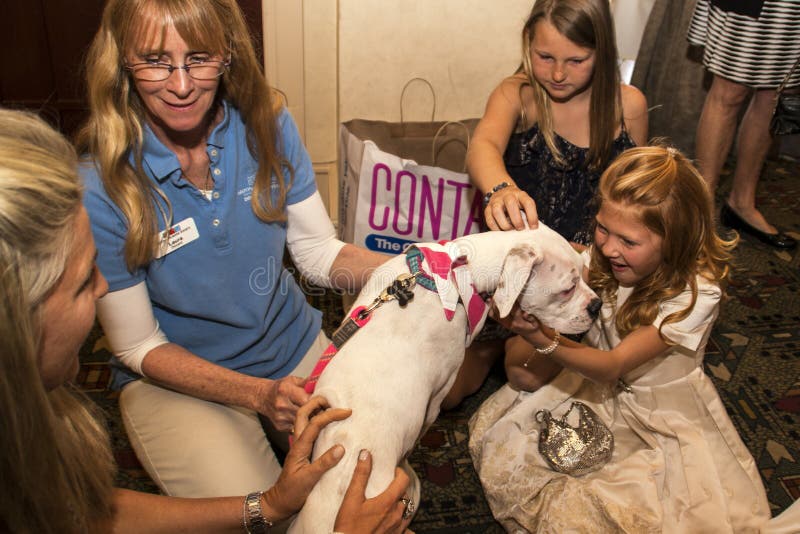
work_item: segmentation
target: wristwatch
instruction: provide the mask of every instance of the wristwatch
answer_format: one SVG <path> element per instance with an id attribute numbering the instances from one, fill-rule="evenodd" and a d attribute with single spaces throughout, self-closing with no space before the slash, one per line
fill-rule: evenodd
<path id="1" fill-rule="evenodd" d="M 246 522 L 245 526 L 249 534 L 267 534 L 269 528 L 273 528 L 273 523 L 266 518 L 263 514 L 261 503 L 261 498 L 263 491 L 250 493 L 246 496 L 244 505 L 246 518 Z"/>

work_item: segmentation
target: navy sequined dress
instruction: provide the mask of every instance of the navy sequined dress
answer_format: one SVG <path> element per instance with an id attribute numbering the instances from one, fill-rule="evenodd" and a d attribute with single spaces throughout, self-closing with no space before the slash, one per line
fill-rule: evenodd
<path id="1" fill-rule="evenodd" d="M 586 163 L 588 148 L 578 147 L 554 133 L 555 142 L 564 159 L 564 164 L 558 163 L 553 157 L 538 126 L 534 125 L 530 130 L 511 134 L 503 159 L 507 170 L 519 188 L 528 193 L 535 200 L 539 219 L 570 241 L 587 245 L 592 242 L 594 219 L 596 208 L 595 195 L 603 169 L 597 171 L 588 169 Z M 610 162 L 625 150 L 636 146 L 623 126 L 620 135 L 613 141 Z"/>

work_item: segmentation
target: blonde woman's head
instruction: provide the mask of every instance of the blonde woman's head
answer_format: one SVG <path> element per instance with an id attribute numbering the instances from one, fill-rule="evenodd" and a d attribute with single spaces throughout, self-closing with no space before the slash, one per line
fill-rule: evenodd
<path id="1" fill-rule="evenodd" d="M 87 54 L 86 76 L 90 117 L 78 134 L 78 147 L 91 156 L 108 195 L 124 216 L 128 228 L 124 253 L 128 269 L 133 270 L 147 265 L 155 258 L 158 247 L 158 232 L 172 225 L 171 205 L 166 194 L 145 169 L 144 139 L 147 126 L 152 126 L 154 134 L 179 135 L 177 142 L 201 143 L 222 113 L 221 102 L 235 109 L 246 127 L 245 139 L 235 141 L 246 146 L 258 166 L 250 203 L 256 216 L 266 222 L 285 221 L 285 201 L 294 171 L 278 148 L 282 146 L 276 118 L 281 108 L 267 82 L 243 15 L 235 0 L 109 0 L 104 10 L 100 26 Z M 175 72 L 185 57 L 169 58 L 172 71 L 167 80 L 156 82 L 134 78 L 131 61 L 140 63 L 154 59 L 167 63 L 159 54 L 179 40 L 187 49 L 203 52 L 210 60 L 224 62 L 219 78 L 194 81 L 204 100 L 194 110 L 203 118 L 188 117 L 191 113 L 170 113 L 158 103 L 167 85 L 192 74 Z M 168 115 L 181 123 L 180 127 L 159 121 Z M 168 144 L 177 140 L 162 137 L 161 141 Z"/>
<path id="2" fill-rule="evenodd" d="M 169 31 L 174 29 L 183 41 L 193 50 L 206 52 L 225 61 L 230 67 L 223 69 L 217 97 L 228 100 L 236 106 L 248 97 L 243 92 L 249 88 L 253 78 L 264 78 L 245 21 L 235 0 L 110 0 L 106 6 L 97 35 L 88 55 L 88 83 L 90 99 L 99 104 L 111 105 L 117 108 L 117 112 L 128 119 L 129 128 L 135 128 L 134 137 L 141 136 L 141 126 L 144 110 L 136 92 L 134 83 L 127 68 L 136 52 L 146 49 L 152 51 L 160 50 Z M 140 119 L 132 123 L 130 114 Z"/>
<path id="3" fill-rule="evenodd" d="M 28 307 L 27 313 L 35 311 L 63 273 L 68 251 L 72 242 L 72 224 L 80 208 L 81 190 L 76 173 L 77 161 L 74 149 L 64 138 L 36 116 L 18 111 L 0 110 L 0 260 L 2 264 L 3 286 L 20 293 Z"/>
<path id="4" fill-rule="evenodd" d="M 94 252 L 86 214 L 82 207 L 75 151 L 65 139 L 37 117 L 28 113 L 0 109 L 0 293 L 0 406 L 0 476 L 5 488 L 13 488 L 0 497 L 0 530 L 16 532 L 87 532 L 92 523 L 109 515 L 113 464 L 104 428 L 93 415 L 90 407 L 62 384 L 75 376 L 78 366 L 78 349 L 94 320 L 94 301 L 104 290 L 102 277 L 93 272 Z"/>

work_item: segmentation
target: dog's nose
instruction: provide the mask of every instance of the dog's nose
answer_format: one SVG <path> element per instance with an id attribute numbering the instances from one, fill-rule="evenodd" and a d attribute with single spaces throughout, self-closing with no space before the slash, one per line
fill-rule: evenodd
<path id="1" fill-rule="evenodd" d="M 597 317 L 602 306 L 602 300 L 599 298 L 594 298 L 589 303 L 586 308 L 588 313 L 593 320 Z"/>

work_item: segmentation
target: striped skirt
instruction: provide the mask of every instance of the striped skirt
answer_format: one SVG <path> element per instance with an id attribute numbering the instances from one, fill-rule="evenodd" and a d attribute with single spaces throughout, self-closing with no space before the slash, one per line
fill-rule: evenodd
<path id="1" fill-rule="evenodd" d="M 690 43 L 704 47 L 703 64 L 709 71 L 726 79 L 757 89 L 773 89 L 778 87 L 800 55 L 800 0 L 765 0 L 760 16 L 756 18 L 725 11 L 709 4 L 709 0 L 698 0 L 687 36 Z M 800 66 L 793 73 L 788 86 L 800 85 Z"/>

